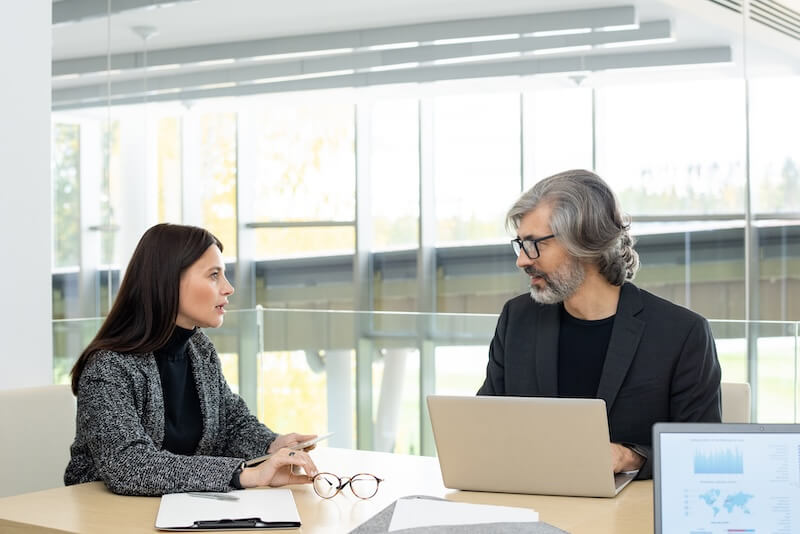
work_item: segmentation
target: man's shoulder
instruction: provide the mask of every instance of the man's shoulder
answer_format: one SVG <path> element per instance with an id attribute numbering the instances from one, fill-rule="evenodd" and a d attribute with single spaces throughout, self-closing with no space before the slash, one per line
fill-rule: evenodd
<path id="1" fill-rule="evenodd" d="M 531 297 L 530 293 L 524 293 L 506 301 L 504 308 L 510 312 L 535 309 L 544 305 L 538 303 Z"/>
<path id="2" fill-rule="evenodd" d="M 641 288 L 634 286 L 638 291 L 642 301 L 643 309 L 643 313 L 647 316 L 675 322 L 690 324 L 707 321 L 703 316 L 683 306 L 670 301 Z"/>

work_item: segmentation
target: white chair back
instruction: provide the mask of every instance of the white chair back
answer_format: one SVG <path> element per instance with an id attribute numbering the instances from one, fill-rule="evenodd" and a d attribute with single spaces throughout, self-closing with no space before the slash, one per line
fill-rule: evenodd
<path id="1" fill-rule="evenodd" d="M 0 497 L 63 486 L 63 475 L 70 456 L 69 449 L 75 434 L 75 423 L 76 403 L 69 386 L 58 385 L 0 391 Z"/>
<path id="2" fill-rule="evenodd" d="M 721 383 L 722 412 L 722 423 L 749 423 L 751 419 L 750 415 L 751 391 L 749 383 Z"/>

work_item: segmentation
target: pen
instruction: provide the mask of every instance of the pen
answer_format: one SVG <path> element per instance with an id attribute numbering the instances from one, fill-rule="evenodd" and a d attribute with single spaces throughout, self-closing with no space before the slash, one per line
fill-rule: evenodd
<path id="1" fill-rule="evenodd" d="M 225 501 L 238 501 L 239 497 L 238 496 L 221 493 L 201 492 L 188 492 L 187 495 L 194 497 L 206 498 Z"/>

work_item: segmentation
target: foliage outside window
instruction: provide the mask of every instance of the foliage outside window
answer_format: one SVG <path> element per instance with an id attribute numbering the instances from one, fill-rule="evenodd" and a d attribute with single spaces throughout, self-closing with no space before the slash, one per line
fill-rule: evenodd
<path id="1" fill-rule="evenodd" d="M 53 127 L 53 153 L 51 167 L 53 186 L 53 264 L 56 268 L 77 266 L 80 262 L 80 126 L 76 124 L 67 124 L 55 123 Z"/>

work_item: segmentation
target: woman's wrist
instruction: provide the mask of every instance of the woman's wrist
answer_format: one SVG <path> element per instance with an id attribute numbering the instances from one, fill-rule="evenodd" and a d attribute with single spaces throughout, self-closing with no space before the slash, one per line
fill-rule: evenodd
<path id="1" fill-rule="evenodd" d="M 244 468 L 241 472 L 239 476 L 239 481 L 242 488 L 247 488 L 256 487 L 261 485 L 258 479 L 258 470 L 255 468 Z"/>

